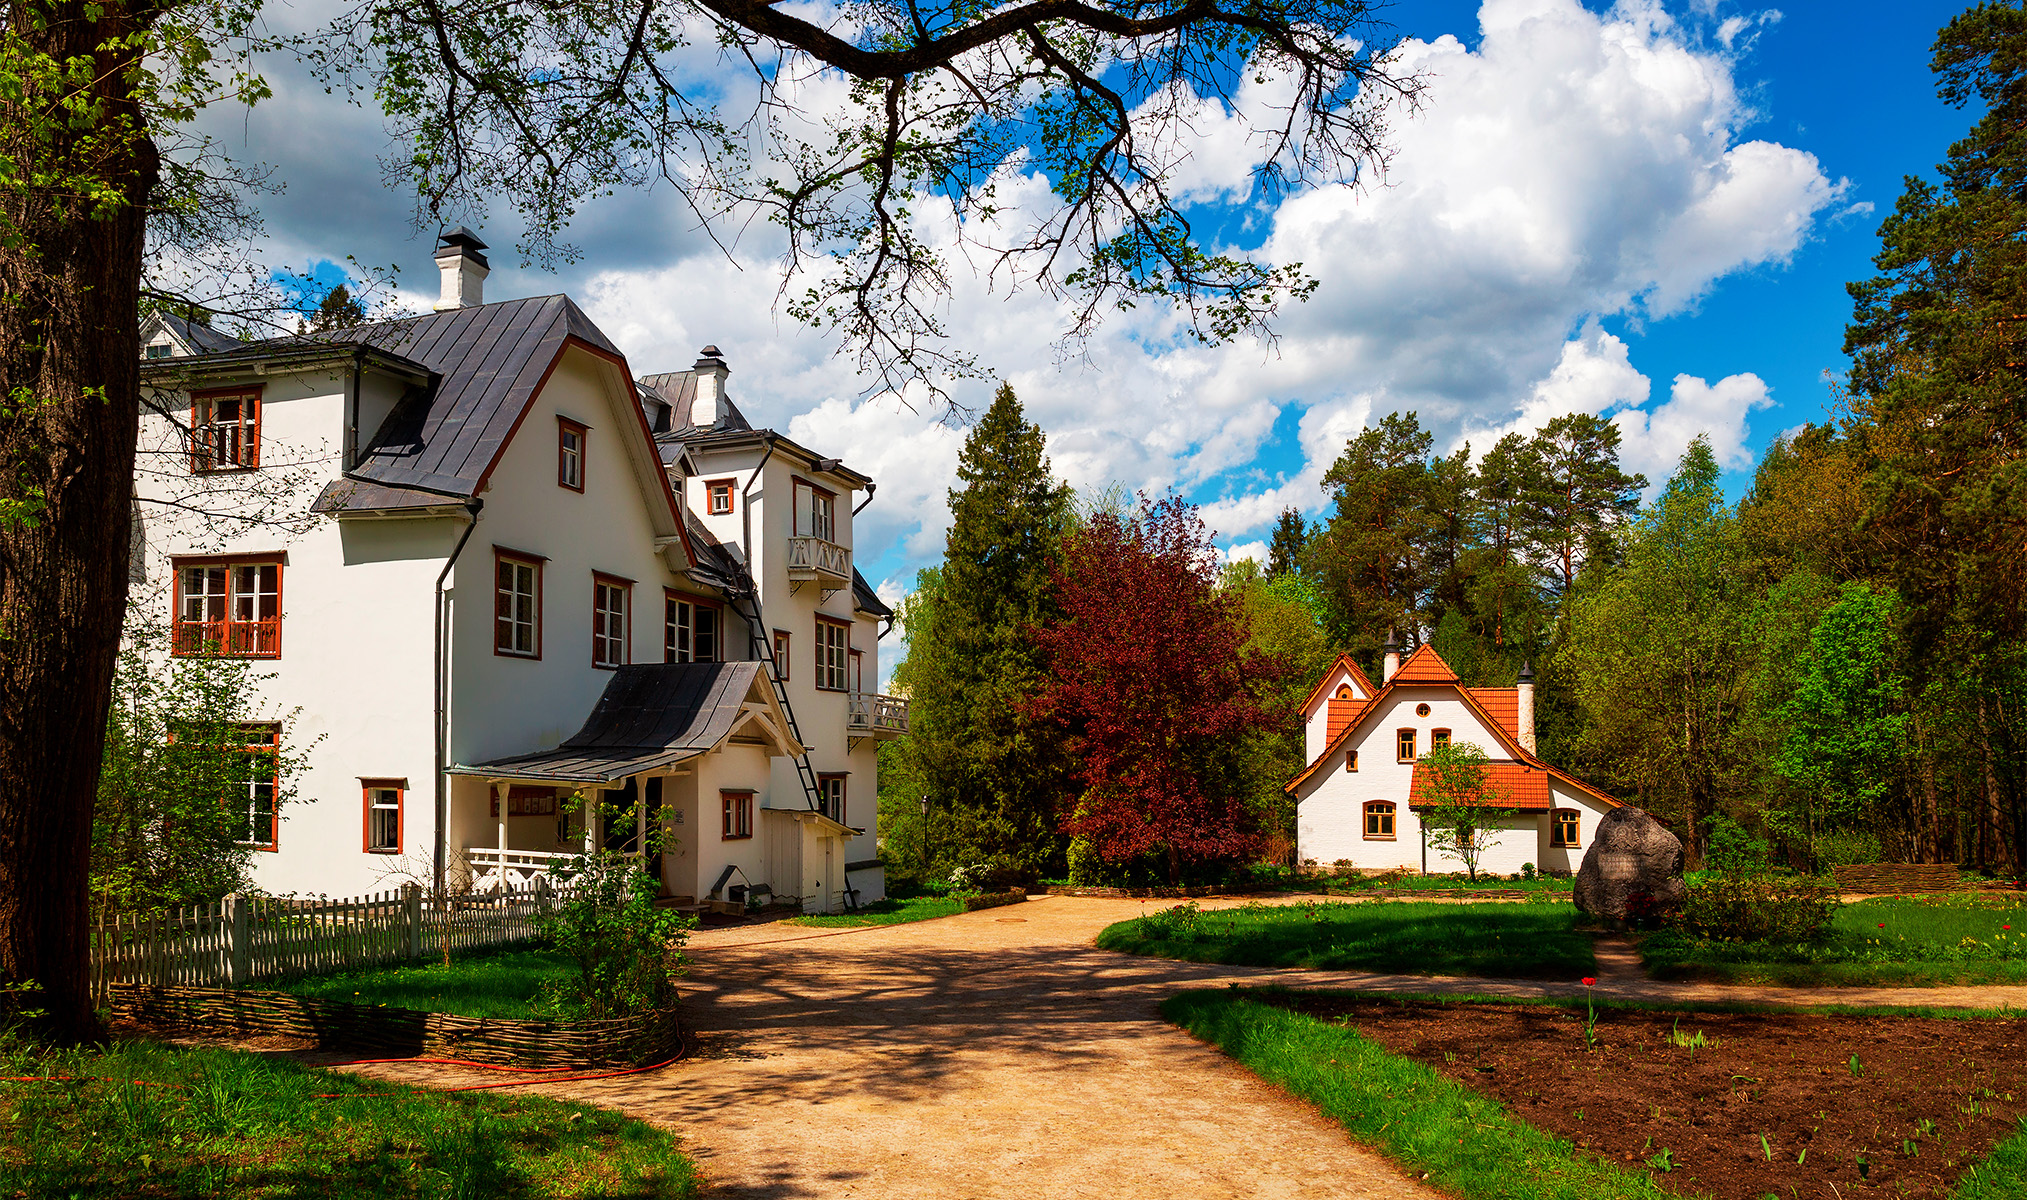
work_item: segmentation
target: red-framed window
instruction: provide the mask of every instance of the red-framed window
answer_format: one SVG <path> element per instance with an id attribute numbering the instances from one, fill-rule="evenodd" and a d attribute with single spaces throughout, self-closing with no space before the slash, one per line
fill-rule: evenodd
<path id="1" fill-rule="evenodd" d="M 408 782 L 404 779 L 361 778 L 364 821 L 363 848 L 366 853 L 383 854 L 400 854 L 403 845 L 405 797 Z"/>
<path id="2" fill-rule="evenodd" d="M 723 640 L 722 613 L 718 605 L 671 590 L 665 590 L 665 662 L 720 662 Z"/>
<path id="3" fill-rule="evenodd" d="M 189 446 L 191 472 L 196 473 L 258 469 L 259 463 L 261 408 L 261 389 L 256 387 L 196 392 L 191 393 Z"/>
<path id="4" fill-rule="evenodd" d="M 1364 840 L 1396 840 L 1396 805 L 1389 801 L 1377 800 L 1367 802 L 1364 806 Z"/>
<path id="5" fill-rule="evenodd" d="M 277 555 L 241 558 L 179 558 L 175 560 L 175 588 L 171 651 L 172 655 L 278 658 L 281 652 L 281 605 L 282 563 Z"/>
<path id="6" fill-rule="evenodd" d="M 265 851 L 278 851 L 279 752 L 281 728 L 278 723 L 251 723 L 240 726 L 245 742 L 228 748 L 228 752 L 243 754 L 245 765 L 241 781 L 225 799 L 235 842 Z"/>
<path id="7" fill-rule="evenodd" d="M 848 666 L 850 627 L 847 623 L 824 617 L 818 616 L 815 623 L 816 644 L 815 661 L 815 685 L 819 690 L 846 691 L 848 684 Z"/>
<path id="8" fill-rule="evenodd" d="M 841 824 L 845 823 L 847 788 L 847 774 L 819 774 L 818 779 L 818 791 L 819 811 L 825 816 Z"/>
<path id="9" fill-rule="evenodd" d="M 722 840 L 736 840 L 750 838 L 752 834 L 754 792 L 746 790 L 721 790 Z"/>
<path id="10" fill-rule="evenodd" d="M 558 416 L 558 486 L 581 493 L 584 489 L 588 435 L 588 427 L 579 422 Z"/>
<path id="11" fill-rule="evenodd" d="M 728 515 L 734 512 L 734 500 L 736 481 L 732 479 L 706 480 L 704 485 L 706 493 L 706 511 L 708 515 Z"/>
<path id="12" fill-rule="evenodd" d="M 794 536 L 819 538 L 825 541 L 836 542 L 835 517 L 836 493 L 799 478 L 793 480 L 794 492 Z"/>
<path id="13" fill-rule="evenodd" d="M 630 661 L 631 597 L 632 581 L 600 573 L 594 573 L 592 652 L 592 666 L 604 668 L 616 668 Z"/>
<path id="14" fill-rule="evenodd" d="M 791 634 L 787 631 L 776 629 L 773 633 L 773 654 L 780 678 L 784 683 L 790 679 L 792 657 L 791 652 L 792 643 Z"/>
<path id="15" fill-rule="evenodd" d="M 1554 810 L 1551 814 L 1551 845 L 1560 848 L 1577 848 L 1581 843 L 1581 812 L 1576 809 L 1563 808 Z"/>
<path id="16" fill-rule="evenodd" d="M 495 651 L 497 655 L 540 659 L 542 652 L 542 578 L 545 559 L 541 556 L 512 551 L 496 546 L 494 550 L 496 592 Z"/>
<path id="17" fill-rule="evenodd" d="M 1417 756 L 1417 731 L 1412 728 L 1397 729 L 1397 760 L 1402 762 L 1413 761 Z"/>

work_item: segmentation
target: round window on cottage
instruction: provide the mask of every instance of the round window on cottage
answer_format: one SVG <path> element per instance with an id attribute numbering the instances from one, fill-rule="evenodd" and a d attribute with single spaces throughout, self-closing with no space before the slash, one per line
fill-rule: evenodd
<path id="1" fill-rule="evenodd" d="M 1415 711 L 1418 717 L 1425 717 L 1429 716 L 1431 711 L 1430 707 L 1426 702 L 1418 705 Z"/>

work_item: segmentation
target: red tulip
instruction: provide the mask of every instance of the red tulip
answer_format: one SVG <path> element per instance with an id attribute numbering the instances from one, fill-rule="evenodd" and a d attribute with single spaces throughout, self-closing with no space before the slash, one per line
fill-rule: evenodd
<path id="1" fill-rule="evenodd" d="M 1597 981 L 1595 977 L 1585 977 L 1580 981 L 1584 986 L 1589 987 L 1594 986 Z"/>

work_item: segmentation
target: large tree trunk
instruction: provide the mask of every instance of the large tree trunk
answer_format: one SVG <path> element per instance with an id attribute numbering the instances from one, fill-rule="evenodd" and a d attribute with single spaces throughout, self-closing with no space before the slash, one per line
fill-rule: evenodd
<path id="1" fill-rule="evenodd" d="M 118 199 L 93 211 L 72 187 L 31 189 L 15 181 L 0 200 L 14 239 L 0 239 L 0 380 L 11 399 L 0 406 L 0 499 L 39 501 L 26 520 L 0 521 L 0 980 L 35 982 L 51 1034 L 72 1041 L 97 1030 L 88 987 L 89 838 L 113 673 L 125 604 L 139 377 L 137 307 L 144 237 L 143 204 L 156 179 L 156 157 L 140 128 L 123 61 L 98 47 L 120 43 L 133 29 L 126 5 L 10 0 L 6 12 L 13 45 L 63 61 L 96 59 L 92 76 L 105 107 L 81 128 L 51 123 L 52 97 L 35 89 L 13 102 L 0 97 L 0 142 L 17 163 L 62 177 L 95 178 Z"/>

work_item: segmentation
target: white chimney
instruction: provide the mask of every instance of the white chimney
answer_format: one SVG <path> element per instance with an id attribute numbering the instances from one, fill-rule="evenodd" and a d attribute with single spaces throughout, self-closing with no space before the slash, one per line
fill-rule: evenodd
<path id="1" fill-rule="evenodd" d="M 1382 685 L 1390 681 L 1400 668 L 1400 646 L 1393 631 L 1390 630 L 1384 649 L 1382 673 Z"/>
<path id="2" fill-rule="evenodd" d="M 1535 677 L 1530 665 L 1525 660 L 1519 674 L 1516 688 L 1517 700 L 1516 732 L 1518 741 L 1529 754 L 1537 754 L 1534 712 Z"/>
<path id="3" fill-rule="evenodd" d="M 435 260 L 441 271 L 441 293 L 434 310 L 441 311 L 483 304 L 483 282 L 489 273 L 489 264 L 481 251 L 487 247 L 476 235 L 462 225 L 441 234 Z"/>
<path id="4" fill-rule="evenodd" d="M 725 381 L 730 371 L 715 345 L 707 345 L 692 368 L 696 378 L 696 390 L 691 409 L 690 424 L 698 428 L 710 428 L 721 418 Z"/>

